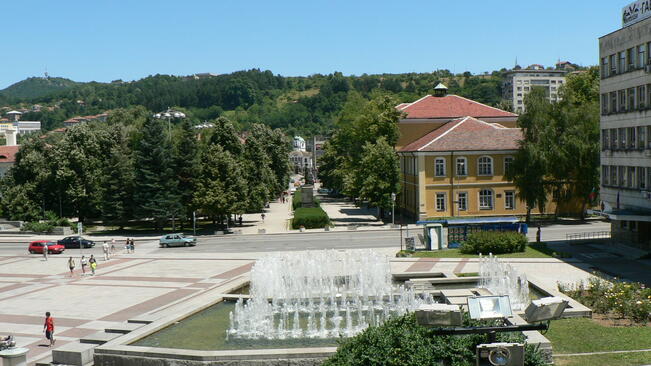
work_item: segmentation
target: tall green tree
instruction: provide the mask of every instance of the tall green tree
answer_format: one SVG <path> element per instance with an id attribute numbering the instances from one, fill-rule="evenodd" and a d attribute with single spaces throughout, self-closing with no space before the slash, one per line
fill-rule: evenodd
<path id="1" fill-rule="evenodd" d="M 234 158 L 230 152 L 223 150 L 221 146 L 217 145 L 210 145 L 203 153 L 201 157 L 201 167 L 193 197 L 193 204 L 205 214 L 217 219 L 221 222 L 232 214 L 242 212 L 246 201 L 246 183 L 242 169 L 238 161 Z"/>
<path id="2" fill-rule="evenodd" d="M 400 192 L 400 176 L 399 161 L 393 146 L 388 143 L 384 137 L 380 137 L 374 144 L 369 142 L 364 145 L 359 169 L 354 172 L 356 184 L 360 186 L 360 198 L 366 201 L 371 205 L 383 209 L 388 209 L 392 207 L 392 194 L 396 194 Z"/>
<path id="3" fill-rule="evenodd" d="M 271 160 L 266 152 L 264 143 L 258 138 L 254 136 L 249 136 L 245 144 L 243 164 L 245 168 L 245 173 L 247 180 L 247 210 L 251 212 L 257 212 L 263 209 L 264 205 L 272 199 L 273 195 L 273 190 L 278 184 L 271 168 Z"/>
<path id="4" fill-rule="evenodd" d="M 216 144 L 222 147 L 223 150 L 231 153 L 234 157 L 239 158 L 242 153 L 244 148 L 238 136 L 237 131 L 231 121 L 224 117 L 219 117 L 213 122 L 215 126 L 212 132 L 210 139 L 210 144 Z"/>
<path id="5" fill-rule="evenodd" d="M 106 164 L 103 170 L 101 207 L 102 217 L 105 223 L 117 225 L 122 229 L 127 221 L 134 216 L 133 194 L 134 184 L 134 167 L 130 151 L 125 144 L 115 146 L 111 149 L 108 164 Z"/>
<path id="6" fill-rule="evenodd" d="M 173 148 L 161 120 L 150 118 L 144 124 L 141 137 L 135 152 L 135 174 L 134 201 L 137 205 L 136 214 L 142 218 L 153 218 L 154 228 L 159 229 L 169 217 L 178 217 L 181 212 L 181 206 L 178 194 L 178 181 L 174 171 Z"/>
<path id="7" fill-rule="evenodd" d="M 188 118 L 182 122 L 175 146 L 175 171 L 178 182 L 178 193 L 182 209 L 181 214 L 182 222 L 181 220 L 182 229 L 185 219 L 191 218 L 194 207 L 193 203 L 196 181 L 200 169 L 199 162 L 199 146 L 193 125 Z"/>

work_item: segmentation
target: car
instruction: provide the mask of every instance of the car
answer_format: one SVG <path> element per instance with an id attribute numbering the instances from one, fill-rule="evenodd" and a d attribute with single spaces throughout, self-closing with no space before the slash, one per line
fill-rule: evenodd
<path id="1" fill-rule="evenodd" d="M 57 244 L 63 245 L 66 249 L 71 248 L 80 248 L 80 242 L 82 246 L 83 244 L 83 248 L 91 248 L 95 246 L 95 242 L 83 238 L 79 236 L 69 236 L 57 241 Z"/>
<path id="2" fill-rule="evenodd" d="M 164 236 L 159 239 L 159 247 L 184 246 L 196 246 L 196 238 L 183 236 L 185 235 L 181 233 L 175 233 L 173 234 L 168 234 Z"/>
<path id="3" fill-rule="evenodd" d="M 326 188 L 321 188 L 316 191 L 320 194 L 330 194 L 331 192 L 331 190 Z"/>
<path id="4" fill-rule="evenodd" d="M 44 246 L 47 244 L 49 254 L 61 254 L 65 249 L 64 245 L 60 245 L 51 241 L 45 240 L 39 240 L 35 241 L 31 241 L 28 247 L 28 252 L 32 254 L 43 254 Z"/>

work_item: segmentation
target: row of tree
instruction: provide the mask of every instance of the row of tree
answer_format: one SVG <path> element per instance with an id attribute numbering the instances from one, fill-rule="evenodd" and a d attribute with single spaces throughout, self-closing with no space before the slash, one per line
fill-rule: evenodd
<path id="1" fill-rule="evenodd" d="M 398 121 L 401 113 L 395 109 L 396 101 L 388 96 L 378 96 L 369 102 L 357 93 L 351 93 L 337 121 L 337 128 L 332 137 L 326 144 L 319 171 L 320 178 L 325 186 L 339 191 L 350 197 L 355 197 L 383 210 L 392 206 L 392 194 L 400 193 L 400 178 L 399 161 L 394 147 L 399 137 Z"/>
<path id="2" fill-rule="evenodd" d="M 249 129 L 252 124 L 259 123 L 275 128 L 281 128 L 292 134 L 329 134 L 351 92 L 355 93 L 368 100 L 379 92 L 393 96 L 398 102 L 410 102 L 433 92 L 433 87 L 439 82 L 445 83 L 451 92 L 494 106 L 500 105 L 504 70 L 496 71 L 489 75 L 453 74 L 446 70 L 440 70 L 429 73 L 416 73 L 346 76 L 338 72 L 328 75 L 317 74 L 306 77 L 287 77 L 275 75 L 270 71 L 263 71 L 254 69 L 200 79 L 163 75 L 156 75 L 132 82 L 92 83 L 73 83 L 64 90 L 33 98 L 8 98 L 0 93 L 0 107 L 12 100 L 12 108 L 17 108 L 20 101 L 31 104 L 38 103 L 45 107 L 40 111 L 27 113 L 23 119 L 42 121 L 44 129 L 49 130 L 62 126 L 63 121 L 73 116 L 97 114 L 109 110 L 134 106 L 143 106 L 155 114 L 171 106 L 183 108 L 189 116 L 197 121 L 209 120 L 222 116 L 229 118 L 239 129 Z M 36 89 L 40 85 L 25 85 L 22 89 Z M 42 80 L 33 78 L 23 82 L 33 84 Z"/>
<path id="3" fill-rule="evenodd" d="M 102 218 L 106 223 L 122 226 L 130 220 L 151 220 L 158 229 L 170 218 L 188 219 L 194 211 L 220 221 L 232 214 L 259 211 L 268 202 L 286 189 L 289 178 L 289 161 L 290 141 L 281 131 L 257 124 L 253 125 L 245 140 L 240 137 L 232 123 L 224 117 L 213 120 L 215 128 L 196 130 L 190 120 L 185 120 L 169 133 L 165 121 L 152 118 L 146 109 L 136 108 L 115 110 L 107 123 L 84 124 L 70 128 L 64 133 L 52 133 L 43 138 L 33 137 L 22 144 L 14 165 L 0 182 L 2 214 L 13 219 L 34 220 L 44 217 L 48 210 L 62 217 L 77 217 L 81 220 Z"/>
<path id="4" fill-rule="evenodd" d="M 518 123 L 523 129 L 524 138 L 521 142 L 508 177 L 515 182 L 520 198 L 526 202 L 528 210 L 527 220 L 533 207 L 545 208 L 550 196 L 556 204 L 557 211 L 564 204 L 575 202 L 581 203 L 581 213 L 595 199 L 599 186 L 599 75 L 597 67 L 593 67 L 582 73 L 568 75 L 565 86 L 561 90 L 562 101 L 551 103 L 544 89 L 534 88 L 525 99 L 526 112 L 519 117 Z"/>

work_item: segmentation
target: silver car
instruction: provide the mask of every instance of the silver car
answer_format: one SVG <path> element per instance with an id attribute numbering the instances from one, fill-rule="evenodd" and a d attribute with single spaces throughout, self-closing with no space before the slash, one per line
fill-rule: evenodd
<path id="1" fill-rule="evenodd" d="M 196 246 L 196 238 L 183 236 L 185 235 L 181 233 L 176 233 L 174 234 L 169 234 L 164 236 L 159 239 L 159 247 L 184 246 Z"/>

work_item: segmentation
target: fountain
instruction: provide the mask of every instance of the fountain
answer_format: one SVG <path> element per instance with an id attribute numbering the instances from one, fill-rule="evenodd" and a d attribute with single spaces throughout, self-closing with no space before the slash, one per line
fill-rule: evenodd
<path id="1" fill-rule="evenodd" d="M 507 263 L 500 262 L 498 258 L 489 253 L 489 256 L 480 256 L 479 264 L 480 288 L 485 288 L 495 295 L 508 295 L 513 310 L 523 311 L 530 302 L 529 291 L 529 283 L 524 273 L 520 273 Z"/>
<path id="2" fill-rule="evenodd" d="M 393 285 L 388 257 L 371 251 L 342 251 L 328 250 L 269 255 L 257 261 L 251 270 L 251 298 L 247 301 L 239 300 L 230 316 L 230 326 L 227 332 L 228 338 L 258 339 L 335 338 L 341 336 L 351 337 L 361 332 L 370 325 L 378 326 L 388 318 L 415 310 L 422 304 L 430 304 L 435 302 L 430 295 L 417 296 L 413 289 Z"/>

